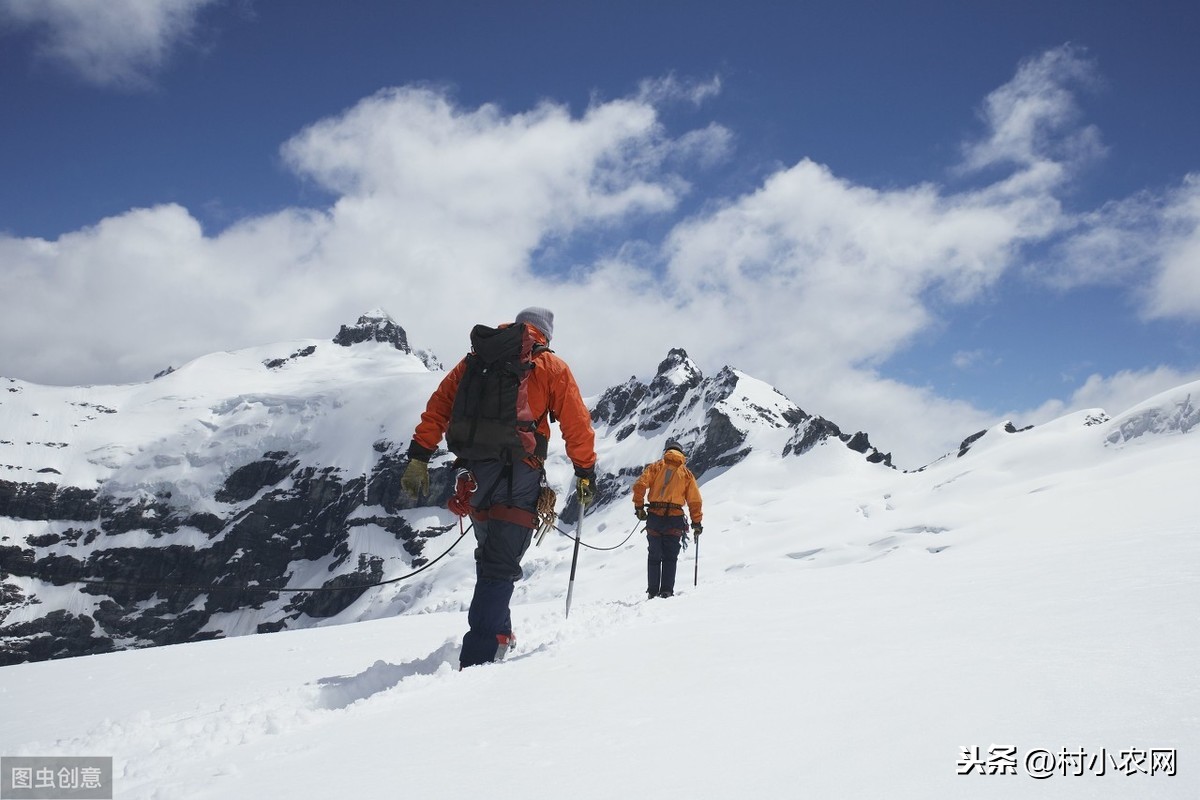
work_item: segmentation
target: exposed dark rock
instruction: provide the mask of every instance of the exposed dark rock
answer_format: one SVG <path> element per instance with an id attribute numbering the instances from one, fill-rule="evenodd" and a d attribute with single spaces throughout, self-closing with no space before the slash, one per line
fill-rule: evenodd
<path id="1" fill-rule="evenodd" d="M 591 417 L 594 424 L 601 424 L 614 425 L 624 421 L 635 411 L 646 396 L 648 389 L 644 384 L 631 377 L 626 383 L 619 386 L 611 387 L 603 393 L 592 412 Z"/>
<path id="2" fill-rule="evenodd" d="M 315 344 L 310 346 L 297 350 L 285 358 L 267 359 L 262 363 L 269 369 L 278 369 L 286 365 L 290 362 L 312 355 L 316 350 Z"/>
<path id="3" fill-rule="evenodd" d="M 273 633 L 285 630 L 290 619 L 294 619 L 299 614 L 288 617 L 272 622 L 266 622 L 258 624 L 256 628 L 256 633 Z"/>
<path id="4" fill-rule="evenodd" d="M 741 460 L 749 451 L 744 445 L 746 434 L 734 426 L 728 416 L 715 408 L 710 408 L 707 414 L 702 438 L 698 445 L 694 446 L 688 457 L 688 467 L 698 477 L 711 469 L 731 466 Z"/>
<path id="5" fill-rule="evenodd" d="M 361 554 L 356 571 L 342 574 L 322 584 L 322 591 L 309 594 L 298 594 L 293 602 L 286 609 L 296 610 L 315 618 L 325 618 L 337 615 L 346 609 L 365 593 L 368 584 L 375 583 L 383 579 L 383 559 L 375 557 L 369 559 Z"/>
<path id="6" fill-rule="evenodd" d="M 4 635 L 0 639 L 0 666 L 7 666 L 30 661 L 39 661 L 74 656 L 108 652 L 114 649 L 113 640 L 106 636 L 96 635 L 96 622 L 86 615 L 71 615 L 63 610 L 57 610 L 35 620 L 8 626 L 3 631 Z"/>
<path id="7" fill-rule="evenodd" d="M 860 431 L 851 436 L 846 443 L 847 447 L 866 456 L 866 460 L 871 463 L 877 463 L 891 467 L 891 453 L 882 453 L 872 446 L 868 436 L 865 432 Z"/>
<path id="8" fill-rule="evenodd" d="M 347 347 L 369 341 L 386 343 L 405 353 L 413 352 L 408 343 L 406 331 L 383 312 L 370 312 L 359 317 L 355 325 L 351 326 L 342 325 L 333 342 L 338 345 Z"/>
<path id="9" fill-rule="evenodd" d="M 221 532 L 224 528 L 226 522 L 212 513 L 204 512 L 199 512 L 189 516 L 183 521 L 183 525 L 193 527 L 208 535 L 210 538 Z"/>
<path id="10" fill-rule="evenodd" d="M 0 627 L 2 664 L 107 651 L 119 640 L 125 646 L 145 646 L 215 638 L 222 632 L 204 629 L 214 613 L 257 608 L 279 599 L 295 564 L 335 556 L 331 570 L 338 569 L 351 554 L 347 543 L 351 528 L 372 523 L 392 534 L 417 568 L 428 561 L 422 556 L 427 539 L 449 529 L 413 530 L 398 513 L 417 504 L 399 489 L 406 458 L 386 442 L 371 473 L 346 478 L 337 468 L 300 467 L 299 460 L 285 452 L 271 452 L 230 474 L 217 495 L 231 509 L 225 518 L 211 512 L 171 508 L 167 491 L 153 497 L 115 498 L 71 487 L 0 482 L 0 515 L 23 519 L 84 519 L 91 525 L 35 536 L 21 546 L 0 546 L 0 569 L 9 574 L 34 577 L 57 585 L 83 580 L 79 591 L 103 597 L 94 617 L 59 615 L 29 625 Z M 138 530 L 160 538 L 189 526 L 203 532 L 212 543 L 202 547 L 170 543 L 149 547 L 108 546 L 81 560 L 56 550 L 102 535 L 116 537 Z M 264 630 L 282 629 L 301 614 L 330 616 L 349 606 L 362 591 L 312 592 L 292 609 L 295 613 L 264 625 Z M 355 572 L 332 578 L 328 585 L 336 588 L 374 582 L 382 573 L 383 558 L 361 559 Z M 431 470 L 432 496 L 419 502 L 445 504 L 453 472 L 444 460 Z M 16 592 L 0 594 L 0 615 L 18 603 Z M 361 514 L 363 506 L 377 507 L 377 514 Z"/>
<path id="11" fill-rule="evenodd" d="M 835 439 L 844 444 L 847 448 L 864 455 L 869 463 L 876 463 L 892 468 L 891 454 L 878 451 L 871 443 L 867 434 L 861 431 L 851 435 L 843 433 L 837 425 L 821 417 L 807 417 L 802 424 L 796 424 L 796 432 L 784 447 L 783 455 L 803 455 L 822 442 Z"/>
<path id="12" fill-rule="evenodd" d="M 811 417 L 801 425 L 785 445 L 782 455 L 801 455 L 808 452 L 819 443 L 828 439 L 841 439 L 842 434 L 837 425 L 821 417 Z"/>
<path id="13" fill-rule="evenodd" d="M 114 503 L 106 518 L 101 522 L 100 527 L 108 535 L 113 536 L 135 530 L 147 531 L 157 538 L 169 533 L 173 533 L 179 529 L 181 522 L 167 503 L 162 500 L 143 498 L 117 506 Z"/>
<path id="14" fill-rule="evenodd" d="M 104 506 L 97 500 L 97 491 L 73 487 L 60 487 L 56 484 L 44 482 L 25 484 L 0 479 L 0 517 L 29 520 L 52 520 L 93 521 L 101 515 Z"/>
<path id="15" fill-rule="evenodd" d="M 233 471 L 227 478 L 223 486 L 215 493 L 215 500 L 225 503 L 237 503 L 251 499 L 263 489 L 277 484 L 289 475 L 299 464 L 298 460 L 287 461 L 288 454 L 284 452 L 270 452 L 261 460 L 243 466 Z"/>
<path id="16" fill-rule="evenodd" d="M 986 429 L 977 432 L 964 439 L 960 444 L 957 457 L 961 458 L 970 450 L 971 446 L 986 434 L 987 430 Z"/>

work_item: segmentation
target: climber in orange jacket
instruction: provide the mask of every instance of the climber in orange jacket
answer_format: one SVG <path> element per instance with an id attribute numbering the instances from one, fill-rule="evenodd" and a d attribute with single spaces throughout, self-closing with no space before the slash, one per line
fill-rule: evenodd
<path id="1" fill-rule="evenodd" d="M 574 465 L 576 495 L 584 507 L 592 501 L 596 485 L 594 438 L 590 415 L 569 366 L 547 346 L 553 334 L 554 314 L 541 306 L 522 310 L 513 322 L 494 329 L 476 326 L 490 336 L 517 336 L 531 364 L 517 391 L 505 396 L 514 417 L 506 432 L 480 424 L 478 440 L 473 425 L 470 442 L 459 441 L 458 461 L 473 481 L 469 504 L 476 540 L 476 583 L 468 613 L 468 627 L 460 655 L 460 668 L 491 662 L 502 656 L 513 640 L 510 604 L 515 582 L 522 577 L 521 560 L 531 543 L 536 522 L 535 508 L 540 494 L 551 420 L 558 421 L 568 456 Z M 409 462 L 400 481 L 404 490 L 415 498 L 429 495 L 429 461 L 445 435 L 453 451 L 461 422 L 456 420 L 456 396 L 484 391 L 479 380 L 480 370 L 469 363 L 487 343 L 481 339 L 477 348 L 473 331 L 473 351 L 448 372 L 427 402 L 408 449 Z M 513 446 L 512 434 L 522 443 L 521 450 Z M 490 398 L 492 407 L 498 403 L 499 395 Z"/>
<path id="2" fill-rule="evenodd" d="M 558 421 L 567 452 L 578 477 L 592 477 L 596 458 L 590 412 L 583 401 L 575 379 L 567 363 L 547 347 L 553 326 L 553 314 L 546 309 L 534 308 L 522 311 L 516 324 L 528 324 L 534 341 L 543 347 L 534 356 L 535 367 L 528 382 L 528 406 L 537 423 L 537 433 L 542 459 L 550 436 L 549 419 Z M 414 433 L 409 455 L 426 463 L 438 446 L 447 430 L 455 397 L 467 363 L 464 358 L 445 376 L 429 400 Z"/>
<path id="3" fill-rule="evenodd" d="M 648 598 L 671 597 L 673 593 L 678 556 L 689 525 L 684 510 L 685 504 L 693 533 L 697 540 L 702 531 L 702 499 L 695 477 L 686 466 L 686 457 L 679 442 L 674 439 L 667 439 L 662 459 L 646 466 L 633 486 L 633 502 L 638 519 L 645 521 L 648 541 Z"/>

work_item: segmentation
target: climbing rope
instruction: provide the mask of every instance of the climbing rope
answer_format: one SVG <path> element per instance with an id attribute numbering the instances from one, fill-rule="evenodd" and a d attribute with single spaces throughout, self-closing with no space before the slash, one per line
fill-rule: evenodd
<path id="1" fill-rule="evenodd" d="M 552 526 L 560 533 L 573 541 L 577 541 L 583 547 L 598 551 L 610 551 L 618 549 L 626 544 L 642 526 L 642 522 L 638 522 L 628 535 L 619 544 L 609 547 L 601 547 L 590 545 L 578 539 L 569 531 L 564 530 L 560 527 L 556 525 Z"/>

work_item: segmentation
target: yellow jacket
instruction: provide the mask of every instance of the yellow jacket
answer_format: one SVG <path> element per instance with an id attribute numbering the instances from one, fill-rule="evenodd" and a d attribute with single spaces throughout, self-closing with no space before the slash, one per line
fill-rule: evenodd
<path id="1" fill-rule="evenodd" d="M 685 503 L 692 523 L 699 523 L 702 518 L 702 499 L 695 477 L 685 465 L 686 457 L 677 450 L 672 449 L 665 452 L 662 459 L 646 466 L 633 487 L 633 503 L 636 509 L 649 502 L 649 512 L 664 516 L 683 516 Z"/>

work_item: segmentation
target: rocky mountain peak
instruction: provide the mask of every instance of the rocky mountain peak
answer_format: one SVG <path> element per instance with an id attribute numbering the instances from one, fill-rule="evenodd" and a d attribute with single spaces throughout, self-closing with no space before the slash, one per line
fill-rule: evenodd
<path id="1" fill-rule="evenodd" d="M 370 341 L 386 343 L 405 353 L 412 353 L 405 330 L 394 321 L 388 313 L 381 309 L 375 309 L 360 316 L 353 326 L 342 325 L 338 333 L 332 341 L 336 344 L 347 347 Z"/>
<path id="2" fill-rule="evenodd" d="M 651 389 L 655 391 L 671 390 L 677 387 L 691 388 L 699 384 L 703 379 L 703 375 L 700 369 L 689 357 L 686 351 L 681 348 L 672 348 L 665 359 L 659 364 L 656 375 L 651 384 Z"/>
<path id="3" fill-rule="evenodd" d="M 353 326 L 342 325 L 332 342 L 346 347 L 365 342 L 378 342 L 391 345 L 401 352 L 416 356 L 432 371 L 440 371 L 445 368 L 440 361 L 432 352 L 422 349 L 412 349 L 408 342 L 406 331 L 383 309 L 374 309 L 360 316 Z"/>

